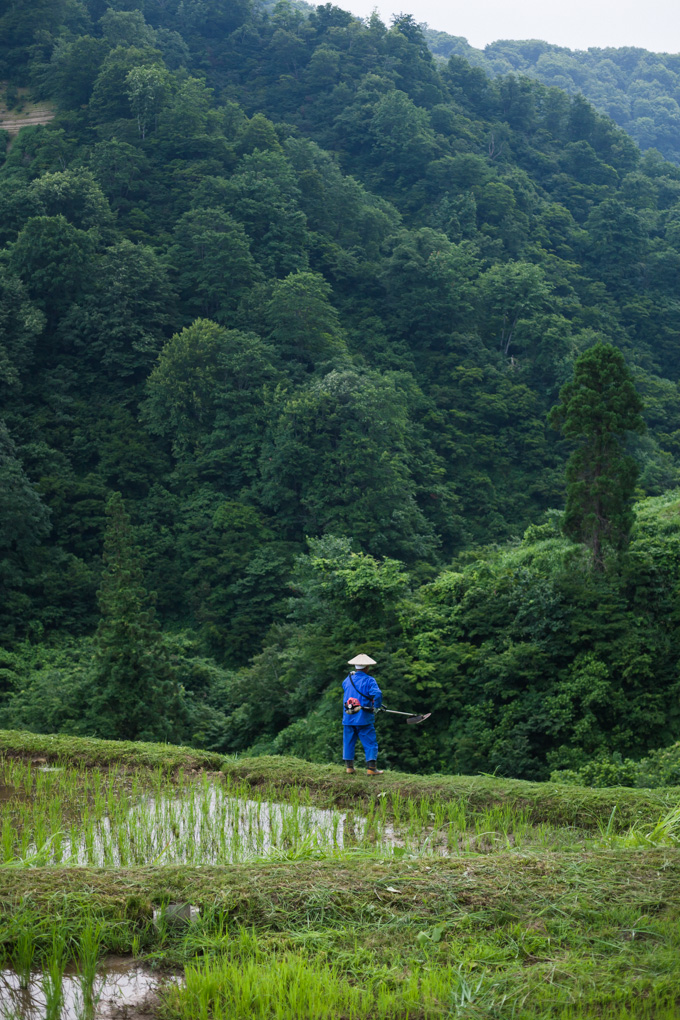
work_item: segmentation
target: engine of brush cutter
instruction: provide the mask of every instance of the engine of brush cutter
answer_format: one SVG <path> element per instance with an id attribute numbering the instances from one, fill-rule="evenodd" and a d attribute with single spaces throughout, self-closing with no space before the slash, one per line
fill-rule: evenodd
<path id="1" fill-rule="evenodd" d="M 351 697 L 344 703 L 344 709 L 347 714 L 352 715 L 358 713 L 361 709 L 361 704 L 357 698 Z"/>

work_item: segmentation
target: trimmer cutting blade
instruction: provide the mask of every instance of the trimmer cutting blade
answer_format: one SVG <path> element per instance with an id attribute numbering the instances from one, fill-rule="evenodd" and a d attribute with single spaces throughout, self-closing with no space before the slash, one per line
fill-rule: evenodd
<path id="1" fill-rule="evenodd" d="M 424 714 L 412 716 L 407 718 L 406 722 L 410 725 L 414 725 L 423 722 L 428 719 L 432 715 L 429 712 Z"/>
<path id="2" fill-rule="evenodd" d="M 397 714 L 407 716 L 406 721 L 407 724 L 412 725 L 420 723 L 430 718 L 431 714 L 430 712 L 423 714 L 412 714 L 405 712 L 394 710 L 392 710 L 381 707 L 378 711 L 383 711 L 392 714 Z"/>

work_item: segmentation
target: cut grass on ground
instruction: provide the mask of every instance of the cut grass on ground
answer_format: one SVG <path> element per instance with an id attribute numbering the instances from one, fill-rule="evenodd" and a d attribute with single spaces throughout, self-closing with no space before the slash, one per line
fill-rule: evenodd
<path id="1" fill-rule="evenodd" d="M 338 864 L 329 861 L 247 865 L 233 868 L 152 868 L 115 871 L 83 869 L 27 869 L 11 874 L 0 869 L 0 938 L 7 960 L 12 958 L 20 932 L 32 926 L 45 959 L 49 959 L 54 919 L 76 947 L 84 919 L 96 911 L 103 928 L 101 950 L 144 953 L 169 967 L 194 959 L 186 994 L 169 992 L 168 1016 L 193 1020 L 202 1016 L 309 1017 L 324 1015 L 287 998 L 278 1014 L 263 1006 L 264 976 L 283 966 L 293 976 L 302 960 L 310 975 L 299 995 L 318 996 L 319 1009 L 331 1008 L 339 977 L 346 988 L 362 989 L 375 997 L 382 990 L 385 1017 L 413 1018 L 434 1016 L 485 1017 L 670 1016 L 680 997 L 680 859 L 676 852 L 645 851 L 627 855 L 605 851 L 583 855 L 549 855 L 549 859 L 522 858 L 509 854 L 437 862 L 360 860 Z M 172 900 L 201 906 L 201 920 L 183 931 L 152 923 L 152 909 Z M 252 1012 L 243 1012 L 229 997 L 229 982 L 242 970 L 249 978 L 240 989 Z M 247 998 L 261 977 L 260 1006 Z M 369 1007 L 357 1017 L 382 1015 Z M 327 998 L 318 990 L 327 984 Z"/>
<path id="2" fill-rule="evenodd" d="M 159 768 L 169 773 L 180 769 L 218 771 L 225 760 L 223 755 L 176 745 L 82 738 L 65 735 L 48 735 L 29 732 L 0 730 L 0 756 L 25 759 L 42 758 L 49 764 L 69 764 L 90 768 L 106 769 L 111 766 L 126 766 L 132 768 Z"/>

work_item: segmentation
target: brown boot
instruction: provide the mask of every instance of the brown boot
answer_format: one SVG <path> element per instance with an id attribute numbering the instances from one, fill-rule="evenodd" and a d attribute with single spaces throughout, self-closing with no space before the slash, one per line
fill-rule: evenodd
<path id="1" fill-rule="evenodd" d="M 382 775 L 384 770 L 378 770 L 376 761 L 368 761 L 367 764 L 367 775 L 372 776 L 378 775 Z"/>
<path id="2" fill-rule="evenodd" d="M 346 769 L 346 773 L 349 774 L 354 774 L 355 770 L 353 761 L 345 761 Z"/>

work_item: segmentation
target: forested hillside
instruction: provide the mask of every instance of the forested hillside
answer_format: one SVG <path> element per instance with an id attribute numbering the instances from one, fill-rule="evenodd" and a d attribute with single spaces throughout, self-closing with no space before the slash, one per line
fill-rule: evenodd
<path id="1" fill-rule="evenodd" d="M 412 769 L 489 769 L 534 778 L 612 751 L 640 755 L 677 737 L 677 554 L 658 537 L 674 531 L 678 505 L 661 494 L 677 484 L 680 453 L 680 169 L 655 154 L 642 155 L 633 140 L 581 98 L 513 75 L 491 78 L 456 55 L 440 68 L 412 17 L 361 22 L 334 6 L 319 6 L 308 18 L 283 1 L 269 12 L 236 0 L 106 2 L 102 0 L 0 2 L 0 58 L 8 105 L 20 110 L 24 95 L 52 107 L 55 118 L 9 139 L 0 169 L 0 508 L 1 725 L 114 737 L 184 740 L 225 751 L 273 747 L 323 759 L 336 755 L 337 684 L 349 652 L 361 645 L 380 658 L 393 705 L 438 707 L 428 732 L 385 727 L 387 755 Z M 570 443 L 546 420 L 578 358 L 600 341 L 620 349 L 643 402 L 646 427 L 627 444 L 640 467 L 636 495 L 651 498 L 630 548 L 595 570 L 580 542 L 558 537 Z"/>
<path id="2" fill-rule="evenodd" d="M 442 60 L 457 55 L 493 76 L 513 74 L 525 75 L 546 85 L 560 88 L 571 94 L 582 94 L 600 111 L 608 115 L 631 135 L 643 150 L 656 149 L 668 160 L 680 164 L 680 54 L 651 52 L 640 47 L 601 48 L 593 47 L 586 50 L 573 50 L 538 40 L 498 40 L 479 50 L 469 45 L 466 39 L 428 28 L 425 36 L 434 53 Z"/>

